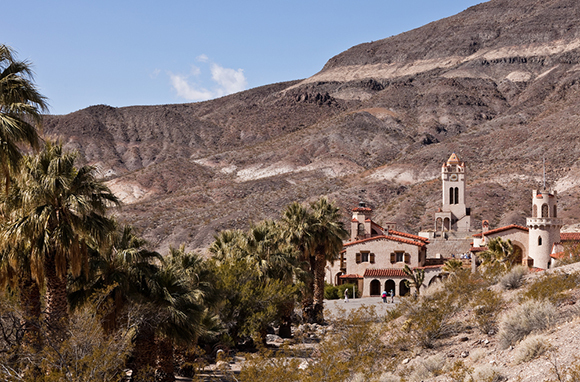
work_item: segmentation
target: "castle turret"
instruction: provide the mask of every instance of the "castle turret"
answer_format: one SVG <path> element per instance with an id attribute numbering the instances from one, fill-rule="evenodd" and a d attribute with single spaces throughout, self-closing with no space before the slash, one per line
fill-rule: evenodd
<path id="1" fill-rule="evenodd" d="M 442 208 L 435 216 L 435 231 L 457 231 L 464 232 L 470 230 L 470 209 L 466 207 L 465 200 L 465 165 L 454 152 L 447 161 L 442 166 L 442 172 L 441 176 L 442 182 Z"/>
<path id="2" fill-rule="evenodd" d="M 549 268 L 550 256 L 553 244 L 560 241 L 560 229 L 562 226 L 562 220 L 557 218 L 557 192 L 545 189 L 540 190 L 533 190 L 532 205 L 532 217 L 527 219 L 527 225 L 529 229 L 529 256 L 533 261 L 533 266 L 538 268 L 545 269 Z"/>

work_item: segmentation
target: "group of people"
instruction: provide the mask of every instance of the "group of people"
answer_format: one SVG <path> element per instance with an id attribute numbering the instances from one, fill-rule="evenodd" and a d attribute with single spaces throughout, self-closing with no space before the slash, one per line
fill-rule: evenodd
<path id="1" fill-rule="evenodd" d="M 384 304 L 385 303 L 391 302 L 389 303 L 394 303 L 394 295 L 395 295 L 393 290 L 391 290 L 387 293 L 386 291 L 383 291 L 381 295 Z M 390 298 L 390 302 L 389 300 Z"/>

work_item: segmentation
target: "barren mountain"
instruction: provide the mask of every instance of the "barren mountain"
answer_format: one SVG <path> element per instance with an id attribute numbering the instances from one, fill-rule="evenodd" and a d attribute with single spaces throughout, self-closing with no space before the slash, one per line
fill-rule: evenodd
<path id="1" fill-rule="evenodd" d="M 469 166 L 467 203 L 472 207 L 474 230 L 484 218 L 494 226 L 512 223 L 524 224 L 530 212 L 531 191 L 542 179 L 542 158 L 546 159 L 549 184 L 559 192 L 559 209 L 566 224 L 580 223 L 579 189 L 580 123 L 580 3 L 573 0 L 494 0 L 469 8 L 459 14 L 384 40 L 358 45 L 330 59 L 320 72 L 304 80 L 268 85 L 207 102 L 188 104 L 115 108 L 97 105 L 65 116 L 48 116 L 45 125 L 45 134 L 60 137 L 68 148 L 77 149 L 88 163 L 96 165 L 125 203 L 118 216 L 142 229 L 145 237 L 160 249 L 185 242 L 189 248 L 203 248 L 211 242 L 213 234 L 224 228 L 244 228 L 265 218 L 277 217 L 282 207 L 293 201 L 310 201 L 327 194 L 344 208 L 345 222 L 349 217 L 348 209 L 363 199 L 376 210 L 376 221 L 396 220 L 400 229 L 411 232 L 432 227 L 433 214 L 440 202 L 439 166 L 455 151 Z"/>

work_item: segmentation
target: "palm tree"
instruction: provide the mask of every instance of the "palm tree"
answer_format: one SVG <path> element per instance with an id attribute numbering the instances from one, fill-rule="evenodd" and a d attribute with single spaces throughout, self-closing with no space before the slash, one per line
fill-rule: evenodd
<path id="1" fill-rule="evenodd" d="M 515 254 L 510 238 L 505 241 L 499 237 L 489 240 L 487 246 L 487 250 L 480 253 L 479 256 L 482 260 L 482 265 L 483 265 L 492 269 L 496 267 L 501 267 L 505 273 L 507 271 L 516 263 Z"/>
<path id="2" fill-rule="evenodd" d="M 66 276 L 69 269 L 75 278 L 88 268 L 88 247 L 96 248 L 105 245 L 108 235 L 114 228 L 113 221 L 105 216 L 108 206 L 121 204 L 107 187 L 94 176 L 92 167 L 84 166 L 79 169 L 75 167 L 76 154 L 64 152 L 61 145 L 47 142 L 43 151 L 36 155 L 24 157 L 24 166 L 22 176 L 17 179 L 22 192 L 22 207 L 20 213 L 8 226 L 7 237 L 13 244 L 24 240 L 31 248 L 31 256 L 38 265 L 42 264 L 46 283 L 46 323 L 53 334 L 62 334 L 68 322 L 68 310 Z"/>
<path id="3" fill-rule="evenodd" d="M 201 257 L 192 253 L 187 253 L 182 246 L 179 250 L 171 249 L 169 255 L 165 257 L 154 277 L 150 279 L 145 287 L 149 293 L 143 305 L 144 309 L 135 342 L 135 361 L 134 368 L 139 371 L 148 367 L 155 367 L 155 360 L 159 359 L 159 368 L 165 381 L 174 381 L 173 357 L 175 344 L 190 344 L 196 341 L 198 337 L 204 330 L 204 320 L 207 316 L 207 309 L 216 299 L 213 289 L 210 274 L 205 267 Z"/>
<path id="4" fill-rule="evenodd" d="M 343 247 L 343 240 L 348 239 L 348 233 L 344 228 L 339 209 L 325 197 L 321 197 L 320 199 L 311 205 L 314 221 L 312 228 L 314 233 L 314 243 L 315 265 L 314 270 L 314 291 L 313 308 L 312 313 L 315 315 L 311 319 L 318 323 L 324 322 L 323 309 L 325 268 L 328 261 L 333 262 L 338 256 Z"/>
<path id="5" fill-rule="evenodd" d="M 118 328 L 120 318 L 124 315 L 131 304 L 141 302 L 147 297 L 143 295 L 146 289 L 144 286 L 145 280 L 153 278 L 158 269 L 157 263 L 162 261 L 161 255 L 146 248 L 147 242 L 136 234 L 131 225 L 119 226 L 111 233 L 110 244 L 105 250 L 91 250 L 90 271 L 73 280 L 69 294 L 69 301 L 73 308 L 79 306 L 87 301 L 95 294 L 99 294 L 104 303 L 98 307 L 105 309 L 100 313 L 105 332 L 111 334 Z"/>
<path id="6" fill-rule="evenodd" d="M 33 75 L 29 63 L 25 61 L 17 61 L 14 52 L 10 47 L 0 44 L 0 167 L 5 180 L 7 190 L 10 183 L 10 176 L 21 157 L 19 144 L 26 144 L 38 149 L 39 139 L 37 130 L 40 126 L 42 118 L 41 113 L 48 110 L 46 99 L 38 91 L 33 83 Z"/>
<path id="7" fill-rule="evenodd" d="M 407 287 L 411 286 L 415 288 L 416 294 L 419 295 L 420 293 L 420 289 L 423 284 L 425 277 L 425 273 L 424 269 L 415 269 L 411 270 L 409 266 L 405 264 L 403 271 L 411 280 L 405 280 Z"/>
<path id="8" fill-rule="evenodd" d="M 292 245 L 299 254 L 299 261 L 303 270 L 301 280 L 304 286 L 301 291 L 302 293 L 302 305 L 303 319 L 308 322 L 313 322 L 312 317 L 314 282 L 313 271 L 315 267 L 314 244 L 315 235 L 313 230 L 314 222 L 314 218 L 311 212 L 304 206 L 299 203 L 295 202 L 286 207 L 282 215 L 281 226 L 288 243 Z"/>

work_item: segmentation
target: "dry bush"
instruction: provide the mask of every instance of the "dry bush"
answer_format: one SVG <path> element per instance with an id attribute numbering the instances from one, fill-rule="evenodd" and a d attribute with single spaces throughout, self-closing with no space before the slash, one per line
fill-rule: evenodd
<path id="1" fill-rule="evenodd" d="M 539 301 L 532 300 L 526 301 L 507 312 L 502 318 L 498 335 L 501 348 L 506 348 L 517 343 L 529 334 L 533 332 L 539 332 L 547 329 L 554 320 L 555 314 L 555 306 L 548 301 Z"/>
<path id="2" fill-rule="evenodd" d="M 542 355 L 551 348 L 548 343 L 547 345 L 545 336 L 541 335 L 531 335 L 522 340 L 516 349 L 516 353 L 514 357 L 514 361 L 518 364 L 530 361 Z"/>
<path id="3" fill-rule="evenodd" d="M 384 332 L 384 326 L 374 310 L 374 306 L 368 307 L 364 306 L 357 310 L 348 312 L 343 310 L 332 321 L 332 326 L 316 349 L 299 350 L 286 348 L 281 349 L 275 353 L 263 349 L 259 354 L 248 355 L 246 363 L 240 374 L 240 381 L 254 382 L 285 381 L 291 382 L 363 380 L 368 381 L 378 381 L 386 372 L 394 370 L 398 359 L 390 356 L 394 353 L 379 339 Z"/>
<path id="4" fill-rule="evenodd" d="M 497 330 L 497 317 L 504 307 L 504 302 L 501 296 L 501 294 L 488 289 L 481 289 L 474 294 L 471 304 L 473 311 L 475 324 L 483 334 L 489 334 Z"/>
<path id="5" fill-rule="evenodd" d="M 501 278 L 500 283 L 504 289 L 511 290 L 517 289 L 522 286 L 524 274 L 525 276 L 528 272 L 528 268 L 521 265 L 519 265 L 514 267 L 506 274 Z"/>
<path id="6" fill-rule="evenodd" d="M 506 379 L 502 376 L 500 372 L 495 367 L 488 365 L 482 365 L 474 368 L 472 375 L 467 376 L 466 381 L 473 382 L 500 382 Z"/>
<path id="7" fill-rule="evenodd" d="M 441 375 L 444 371 L 446 360 L 445 355 L 440 353 L 427 358 L 423 360 L 419 359 L 415 359 L 410 366 L 413 370 L 409 376 L 409 380 L 418 382 Z"/>
<path id="8" fill-rule="evenodd" d="M 580 283 L 580 274 L 577 272 L 571 274 L 567 274 L 562 272 L 554 272 L 549 274 L 545 274 L 541 277 L 537 278 L 532 284 L 530 284 L 523 296 L 524 299 L 531 299 L 540 301 L 546 299 L 555 304 L 558 304 L 567 298 L 569 290 L 577 287 Z"/>

